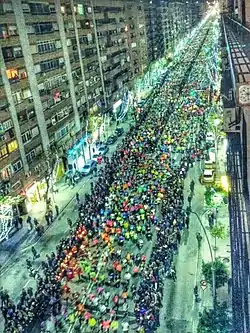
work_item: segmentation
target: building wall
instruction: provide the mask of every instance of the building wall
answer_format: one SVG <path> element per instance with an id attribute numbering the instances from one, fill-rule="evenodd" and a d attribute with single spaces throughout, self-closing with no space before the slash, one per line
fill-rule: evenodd
<path id="1" fill-rule="evenodd" d="M 0 3 L 0 119 L 0 169 L 1 181 L 5 183 L 15 192 L 20 191 L 36 179 L 43 177 L 47 169 L 46 158 L 55 152 L 61 154 L 84 133 L 87 117 L 109 111 L 114 103 L 123 96 L 124 90 L 130 87 L 135 77 L 145 72 L 151 61 L 158 59 L 171 50 L 194 24 L 195 14 L 190 15 L 192 6 L 183 1 L 166 3 L 159 0 L 146 1 L 118 0 L 55 0 L 40 1 L 5 0 Z"/>
<path id="2" fill-rule="evenodd" d="M 77 0 L 58 0 L 39 1 L 6 0 L 0 4 L 1 21 L 0 26 L 0 61 L 1 65 L 0 88 L 0 122 L 1 126 L 0 157 L 1 180 L 18 192 L 35 179 L 42 176 L 47 167 L 45 156 L 55 150 L 61 152 L 72 144 L 85 128 L 86 119 L 91 115 L 107 111 L 117 99 L 121 98 L 125 87 L 138 75 L 147 69 L 148 55 L 144 9 L 140 2 L 128 1 L 88 0 L 84 2 Z"/>

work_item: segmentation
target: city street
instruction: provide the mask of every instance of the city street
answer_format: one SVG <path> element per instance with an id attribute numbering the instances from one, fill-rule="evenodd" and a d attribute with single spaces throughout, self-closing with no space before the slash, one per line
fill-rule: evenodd
<path id="1" fill-rule="evenodd" d="M 38 238 L 32 230 L 16 248 L 11 239 L 4 244 L 1 256 L 1 285 L 20 310 L 20 304 L 24 302 L 24 308 L 30 305 L 35 314 L 31 314 L 22 332 L 82 332 L 121 332 L 196 333 L 200 315 L 205 307 L 211 308 L 213 303 L 211 286 L 206 281 L 206 288 L 201 288 L 202 274 L 201 269 L 202 261 L 210 262 L 208 246 L 200 224 L 195 214 L 199 216 L 209 235 L 209 241 L 213 244 L 214 240 L 210 234 L 207 213 L 212 210 L 206 207 L 204 197 L 205 186 L 201 184 L 201 163 L 206 153 L 206 135 L 212 128 L 208 118 L 214 112 L 203 89 L 210 86 L 210 78 L 203 66 L 218 41 L 215 33 L 218 22 L 214 14 L 201 24 L 197 33 L 188 40 L 181 54 L 173 62 L 171 71 L 167 72 L 164 83 L 155 88 L 146 107 L 137 116 L 137 122 L 133 124 L 132 115 L 122 126 L 126 132 L 109 151 L 107 160 L 101 166 L 97 177 L 89 176 L 72 188 L 62 184 L 56 197 L 60 212 L 59 217 L 51 224 L 42 237 Z M 226 238 L 218 241 L 214 250 L 214 257 L 229 260 L 230 256 L 229 231 Z M 217 174 L 218 180 L 225 174 L 226 146 L 222 143 L 216 147 L 219 158 Z M 5 332 L 18 332 L 18 325 L 11 315 L 5 313 L 5 319 L 9 326 L 4 330 L 2 317 L 0 329 Z M 228 227 L 228 207 L 226 203 L 218 208 L 217 218 Z M 223 287 L 218 290 L 218 298 L 229 303 L 228 290 Z M 31 249 L 33 245 L 40 256 L 33 260 Z M 198 286 L 199 302 L 194 301 L 194 287 Z M 197 241 L 197 232 L 202 235 L 201 247 Z M 190 200 L 190 185 L 194 181 L 194 190 Z M 32 288 L 31 296 L 26 295 L 27 288 Z M 69 227 L 69 219 L 75 224 Z M 41 316 L 36 314 L 39 309 Z M 31 266 L 26 262 L 31 260 Z"/>

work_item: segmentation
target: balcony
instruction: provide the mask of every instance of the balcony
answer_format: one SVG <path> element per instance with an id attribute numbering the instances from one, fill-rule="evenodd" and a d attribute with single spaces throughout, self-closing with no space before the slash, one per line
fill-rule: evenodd
<path id="1" fill-rule="evenodd" d="M 54 135 L 56 131 L 57 131 L 61 128 L 62 128 L 67 124 L 69 124 L 74 117 L 74 113 L 73 112 L 68 115 L 68 116 L 63 119 L 59 121 L 54 125 L 53 126 L 48 128 L 48 133 L 50 138 Z M 65 137 L 67 135 L 66 133 Z"/>
<path id="2" fill-rule="evenodd" d="M 40 134 L 38 134 L 29 141 L 24 145 L 26 154 L 41 144 L 41 139 Z"/>
<path id="3" fill-rule="evenodd" d="M 3 36 L 0 36 L 0 46 L 5 47 L 9 47 L 17 45 L 20 45 L 19 35 L 11 35 L 7 34 Z"/>
<path id="4" fill-rule="evenodd" d="M 56 68 L 50 71 L 46 72 L 41 72 L 36 74 L 37 79 L 38 83 L 43 82 L 45 80 L 58 75 L 65 74 L 66 70 L 65 72 L 65 67 L 61 66 L 60 68 Z M 72 68 L 72 65 L 71 66 Z M 78 66 L 79 68 L 79 65 Z"/>
<path id="5" fill-rule="evenodd" d="M 25 109 L 31 108 L 30 107 L 32 104 L 33 106 L 33 101 L 32 97 L 28 98 L 22 100 L 17 104 L 15 106 L 17 112 L 19 112 Z"/>
<path id="6" fill-rule="evenodd" d="M 49 39 L 54 40 L 60 39 L 59 31 L 58 30 L 54 30 L 54 31 L 44 34 L 28 34 L 29 40 L 31 45 L 32 44 L 36 44 L 37 41 L 41 42 L 44 41 L 48 41 L 48 33 L 49 35 Z"/>
<path id="7" fill-rule="evenodd" d="M 5 112 L 8 116 L 8 109 L 9 105 L 7 99 L 6 100 L 5 95 L 3 95 L 1 99 L 0 97 L 0 121 L 3 121 L 2 116 L 6 115 L 5 114 Z M 4 119 L 6 118 L 4 117 L 3 117 Z"/>
<path id="8" fill-rule="evenodd" d="M 60 102 L 49 107 L 45 110 L 44 109 L 45 119 L 47 120 L 51 118 L 55 113 L 59 111 L 65 107 L 72 104 L 71 103 L 70 96 L 66 98 L 65 98 Z"/>
<path id="9" fill-rule="evenodd" d="M 50 52 L 43 53 L 39 54 L 40 53 L 34 54 L 33 53 L 33 57 L 34 63 L 39 63 L 43 61 L 48 61 L 54 59 L 62 58 L 63 57 L 63 53 L 62 49 L 60 49 Z"/>
<path id="10" fill-rule="evenodd" d="M 24 58 L 16 58 L 16 59 L 8 61 L 4 64 L 6 64 L 6 69 L 9 70 L 7 69 L 19 68 L 23 68 L 25 67 Z"/>
<path id="11" fill-rule="evenodd" d="M 56 14 L 52 13 L 51 13 L 48 15 L 44 15 L 42 14 L 38 15 L 34 15 L 27 13 L 25 13 L 24 16 L 25 16 L 25 20 L 26 24 L 28 23 L 32 23 L 49 22 L 57 22 Z"/>
<path id="12" fill-rule="evenodd" d="M 9 81 L 11 85 L 11 89 L 13 92 L 16 91 L 24 89 L 28 87 L 29 85 L 28 79 L 27 77 L 23 78 L 20 79 L 18 76 L 18 79 L 9 79 Z"/>
<path id="13" fill-rule="evenodd" d="M 14 24 L 14 26 L 16 22 L 14 13 L 5 12 L 7 13 L 2 13 L 4 14 L 0 16 L 1 20 L 1 24 Z"/>
<path id="14" fill-rule="evenodd" d="M 17 160 L 20 159 L 20 154 L 19 149 L 17 149 L 11 153 L 4 158 L 0 160 L 0 169 L 4 169 L 6 166 L 7 165 L 11 164 L 12 162 Z"/>

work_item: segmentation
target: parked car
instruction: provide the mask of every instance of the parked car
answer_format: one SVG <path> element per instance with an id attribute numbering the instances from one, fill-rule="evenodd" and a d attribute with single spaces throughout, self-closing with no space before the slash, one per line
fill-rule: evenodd
<path id="1" fill-rule="evenodd" d="M 85 164 L 81 171 L 84 177 L 85 176 L 86 176 L 92 173 L 93 169 L 96 167 L 97 163 L 96 161 L 92 159 L 93 160 L 87 161 L 89 162 Z"/>
<path id="2" fill-rule="evenodd" d="M 124 131 L 125 130 L 121 127 L 117 127 L 119 128 L 116 128 L 115 133 L 118 137 L 123 135 Z"/>
<path id="3" fill-rule="evenodd" d="M 209 169 L 205 169 L 201 177 L 201 183 L 203 184 L 210 183 L 214 183 L 215 179 L 215 170 Z"/>
<path id="4" fill-rule="evenodd" d="M 101 145 L 103 146 L 99 147 L 98 151 L 100 151 L 98 152 L 102 154 L 100 155 L 106 155 L 108 153 L 109 149 L 110 148 L 106 145 Z"/>
<path id="5" fill-rule="evenodd" d="M 111 135 L 107 140 L 107 142 L 105 142 L 109 145 L 110 145 L 114 144 L 117 140 L 119 138 L 115 135 Z"/>

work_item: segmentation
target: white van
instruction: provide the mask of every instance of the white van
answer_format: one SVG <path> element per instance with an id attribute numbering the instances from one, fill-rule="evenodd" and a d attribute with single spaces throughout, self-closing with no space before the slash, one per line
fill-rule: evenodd
<path id="1" fill-rule="evenodd" d="M 205 169 L 202 175 L 202 183 L 214 183 L 215 179 L 215 170 L 207 169 Z"/>
<path id="2" fill-rule="evenodd" d="M 215 153 L 213 152 L 209 152 L 208 155 L 209 155 L 209 159 L 207 160 L 205 160 L 204 165 L 204 169 L 215 169 L 216 167 L 216 160 Z"/>

